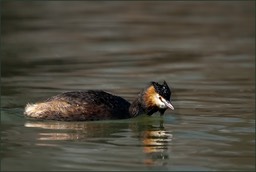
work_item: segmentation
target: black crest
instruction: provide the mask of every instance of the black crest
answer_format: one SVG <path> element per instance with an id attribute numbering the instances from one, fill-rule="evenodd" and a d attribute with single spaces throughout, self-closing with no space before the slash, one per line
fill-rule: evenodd
<path id="1" fill-rule="evenodd" d="M 153 81 L 153 82 L 150 83 L 154 86 L 154 87 L 157 93 L 162 96 L 167 100 L 170 100 L 171 92 L 170 88 L 169 87 L 166 82 L 165 80 L 163 83 L 164 84 L 160 84 L 158 83 Z"/>

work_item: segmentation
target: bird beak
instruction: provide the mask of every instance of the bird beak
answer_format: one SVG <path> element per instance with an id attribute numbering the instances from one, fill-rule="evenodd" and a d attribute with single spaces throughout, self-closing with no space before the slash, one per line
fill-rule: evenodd
<path id="1" fill-rule="evenodd" d="M 170 103 L 171 102 L 164 99 L 162 99 L 162 102 L 169 108 L 173 110 L 174 110 L 174 108 L 172 104 Z"/>

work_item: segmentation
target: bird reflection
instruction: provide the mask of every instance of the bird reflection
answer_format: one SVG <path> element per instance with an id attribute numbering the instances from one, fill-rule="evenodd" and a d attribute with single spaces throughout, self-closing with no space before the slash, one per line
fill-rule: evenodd
<path id="1" fill-rule="evenodd" d="M 38 134 L 37 140 L 80 140 L 87 139 L 95 137 L 102 137 L 102 136 L 106 137 L 113 133 L 117 130 L 118 131 L 121 127 L 122 129 L 122 124 L 117 123 L 109 125 L 108 123 L 86 122 L 59 122 L 53 121 L 49 122 L 41 121 L 29 121 L 25 123 L 25 127 L 29 127 L 43 129 L 40 133 L 39 131 Z"/>
<path id="2" fill-rule="evenodd" d="M 27 127 L 38 128 L 44 129 L 52 130 L 51 132 L 46 132 L 48 131 L 46 130 L 43 131 L 45 132 L 38 132 L 38 135 L 37 140 L 70 140 L 79 139 L 83 138 L 81 137 L 82 135 L 78 132 L 83 130 L 81 128 L 78 124 L 75 124 L 67 125 L 60 123 L 54 123 L 36 122 L 29 122 L 25 123 L 26 128 Z M 76 130 L 77 131 L 76 133 L 72 133 L 68 132 L 68 129 Z M 56 131 L 54 132 L 52 132 L 52 131 Z"/>
<path id="3" fill-rule="evenodd" d="M 25 124 L 26 127 L 30 127 L 40 129 L 37 132 L 37 145 L 44 146 L 50 146 L 58 142 L 48 142 L 46 141 L 71 140 L 87 141 L 93 138 L 110 138 L 117 137 L 114 134 L 125 129 L 130 128 L 129 132 L 135 133 L 137 135 L 140 142 L 142 146 L 142 151 L 145 155 L 145 159 L 143 161 L 144 164 L 149 166 L 154 165 L 166 165 L 168 161 L 169 156 L 168 148 L 173 138 L 173 136 L 170 131 L 166 131 L 163 125 L 163 121 L 139 119 L 140 120 L 136 120 L 127 122 L 96 122 L 59 122 L 53 121 L 49 122 L 41 121 L 27 121 Z"/>
<path id="4" fill-rule="evenodd" d="M 169 157 L 167 156 L 169 155 L 168 150 L 168 145 L 172 140 L 173 136 L 170 132 L 166 131 L 161 123 L 159 127 L 151 126 L 146 130 L 142 132 L 142 136 L 141 137 L 143 145 L 143 152 L 145 153 L 146 157 L 144 161 L 145 164 L 148 165 L 166 165 Z"/>

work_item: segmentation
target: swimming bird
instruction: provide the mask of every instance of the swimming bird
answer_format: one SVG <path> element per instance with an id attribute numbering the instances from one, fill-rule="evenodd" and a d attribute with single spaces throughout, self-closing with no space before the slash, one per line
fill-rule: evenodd
<path id="1" fill-rule="evenodd" d="M 162 84 L 152 81 L 149 85 L 140 92 L 132 103 L 130 103 L 123 98 L 101 90 L 93 90 L 77 91 L 65 92 L 49 98 L 44 101 L 33 104 L 27 104 L 24 112 L 25 116 L 29 118 L 40 119 L 52 120 L 65 121 L 87 121 L 96 120 L 119 119 L 123 119 L 132 118 L 142 114 L 146 114 L 150 116 L 155 113 L 159 111 L 161 116 L 169 108 L 174 110 L 174 108 L 170 101 L 171 95 L 171 91 L 165 80 Z"/>

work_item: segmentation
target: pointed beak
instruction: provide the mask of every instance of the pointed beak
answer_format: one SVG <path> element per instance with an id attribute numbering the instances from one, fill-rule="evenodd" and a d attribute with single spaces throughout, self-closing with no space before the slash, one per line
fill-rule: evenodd
<path id="1" fill-rule="evenodd" d="M 174 110 L 174 108 L 172 104 L 170 103 L 171 102 L 164 99 L 162 99 L 162 102 L 169 108 L 173 110 Z"/>

